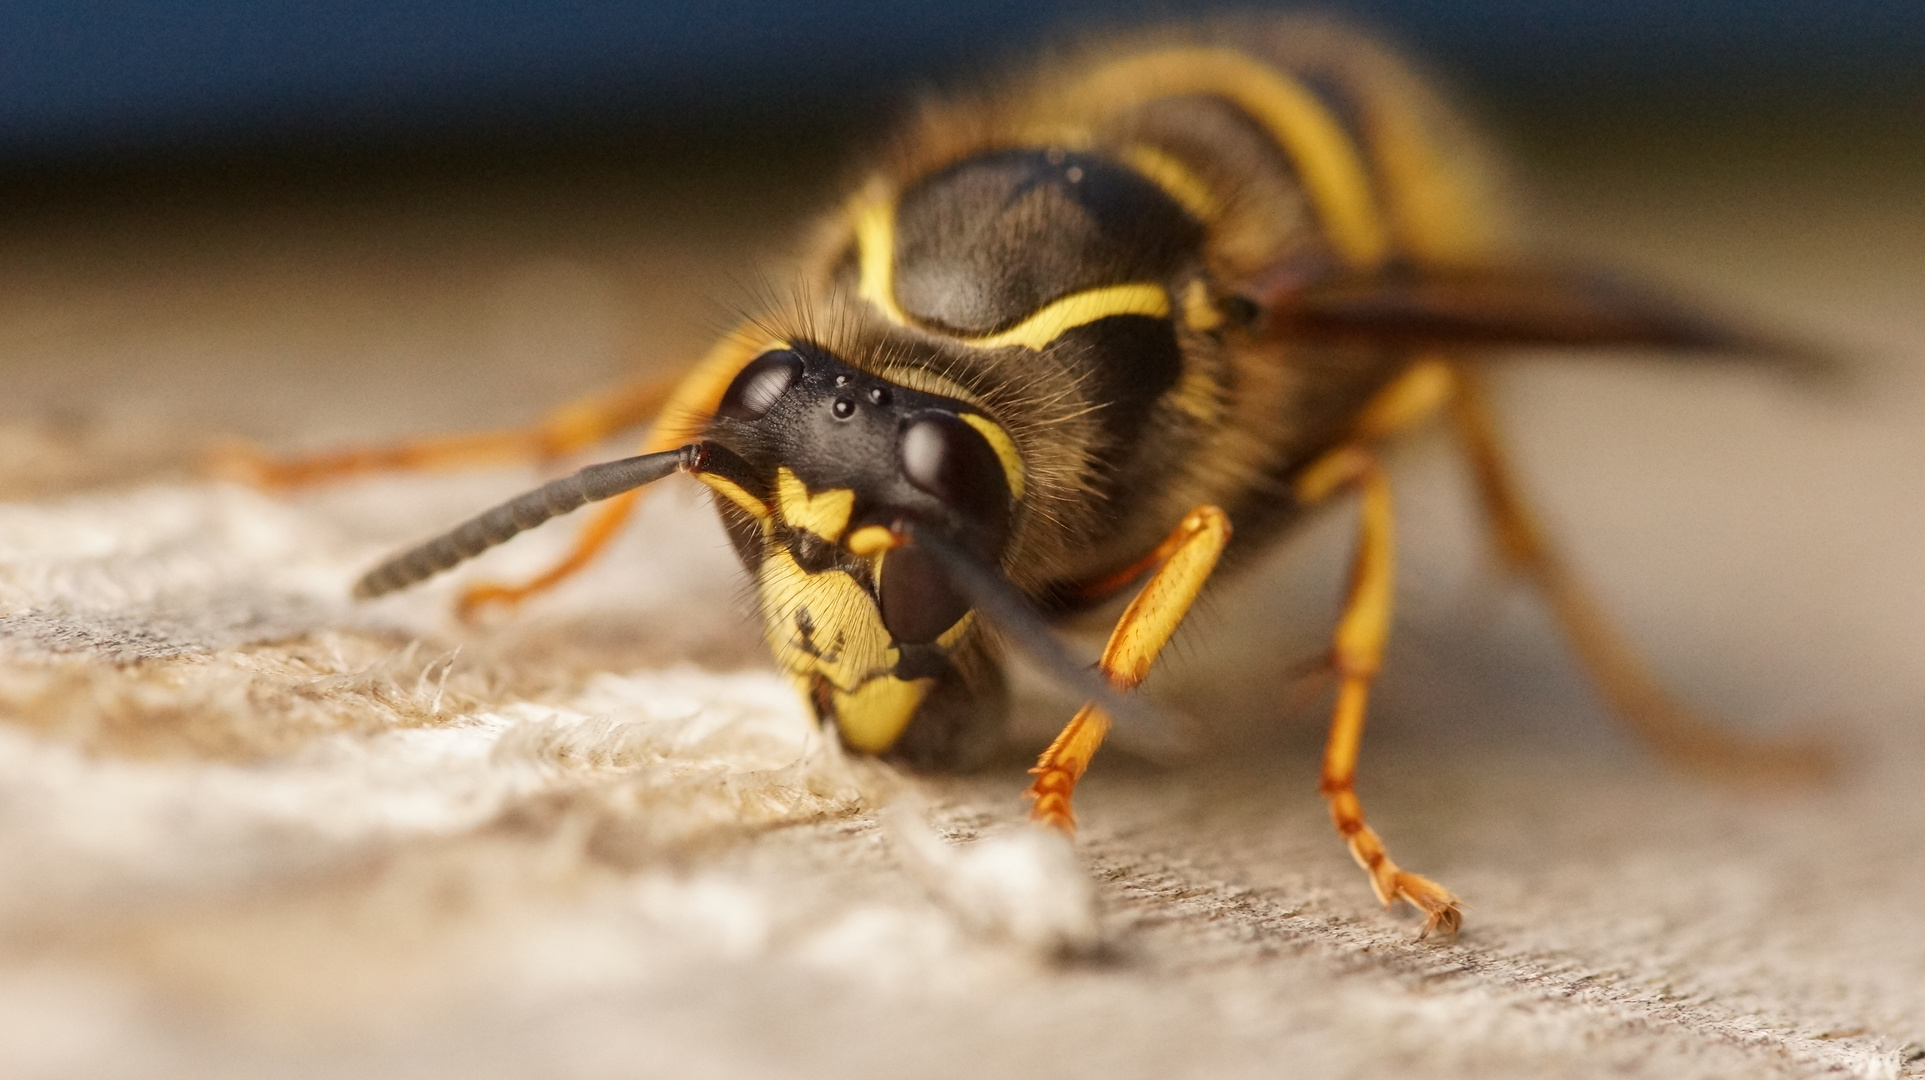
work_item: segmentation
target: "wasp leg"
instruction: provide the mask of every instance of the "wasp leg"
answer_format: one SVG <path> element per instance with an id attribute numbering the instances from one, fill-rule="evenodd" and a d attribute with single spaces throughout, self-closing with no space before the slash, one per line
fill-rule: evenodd
<path id="1" fill-rule="evenodd" d="M 651 378 L 586 397 L 556 410 L 530 428 L 438 436 L 383 446 L 351 448 L 301 457 L 279 458 L 242 443 L 217 449 L 209 463 L 210 471 L 263 488 L 297 488 L 378 472 L 447 470 L 548 459 L 583 450 L 627 429 L 646 422 L 658 414 L 677 382 L 676 378 Z"/>
<path id="2" fill-rule="evenodd" d="M 1117 687 L 1127 690 L 1140 684 L 1201 591 L 1230 537 L 1230 521 L 1220 508 L 1206 505 L 1191 511 L 1158 549 L 1166 558 L 1117 621 L 1098 666 Z M 1110 717 L 1092 704 L 1085 704 L 1039 758 L 1031 772 L 1036 778 L 1026 795 L 1034 801 L 1031 818 L 1073 834 L 1076 822 L 1071 805 L 1072 792 L 1110 728 Z"/>
<path id="3" fill-rule="evenodd" d="M 1737 734 L 1671 699 L 1637 654 L 1612 626 L 1581 582 L 1568 570 L 1558 552 L 1550 545 L 1515 484 L 1479 382 L 1471 371 L 1460 371 L 1455 413 L 1499 555 L 1508 569 L 1530 581 L 1544 596 L 1568 641 L 1606 702 L 1640 738 L 1665 757 L 1694 770 L 1728 779 L 1759 782 L 1808 782 L 1823 778 L 1835 766 L 1827 747 L 1813 739 L 1753 740 Z"/>
<path id="4" fill-rule="evenodd" d="M 696 435 L 712 415 L 731 382 L 760 349 L 760 340 L 740 332 L 725 337 L 693 368 L 684 374 L 657 402 L 653 412 L 658 418 L 637 452 L 645 454 L 674 449 Z M 457 605 L 462 618 L 471 618 L 485 607 L 498 604 L 513 605 L 537 593 L 548 590 L 587 566 L 616 534 L 637 506 L 644 489 L 612 498 L 600 506 L 582 530 L 570 552 L 549 569 L 519 584 L 482 582 L 465 589 Z"/>
<path id="5" fill-rule="evenodd" d="M 1369 452 L 1352 446 L 1327 458 L 1324 470 L 1341 469 L 1348 473 L 1346 484 L 1361 490 L 1359 534 L 1344 608 L 1333 638 L 1332 658 L 1340 683 L 1322 769 L 1320 791 L 1329 805 L 1334 824 L 1360 866 L 1369 874 L 1374 892 L 1387 908 L 1401 898 L 1426 913 L 1422 933 L 1454 934 L 1462 923 L 1457 898 L 1447 889 L 1430 879 L 1403 870 L 1390 858 L 1379 836 L 1367 824 L 1353 784 L 1371 685 L 1379 671 L 1392 617 L 1395 570 L 1394 506 L 1388 481 Z"/>

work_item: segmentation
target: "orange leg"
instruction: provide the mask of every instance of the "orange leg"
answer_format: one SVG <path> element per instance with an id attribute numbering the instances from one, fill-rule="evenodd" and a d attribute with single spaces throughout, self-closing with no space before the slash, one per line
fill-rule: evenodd
<path id="1" fill-rule="evenodd" d="M 543 460 L 583 450 L 659 414 L 678 379 L 650 378 L 578 400 L 550 413 L 541 423 L 529 428 L 433 437 L 384 446 L 354 448 L 289 459 L 276 458 L 248 445 L 236 444 L 217 450 L 208 464 L 211 472 L 265 488 L 296 488 L 386 471 L 448 470 L 489 465 Z"/>
<path id="2" fill-rule="evenodd" d="M 650 453 L 673 449 L 697 435 L 742 367 L 768 346 L 761 339 L 739 332 L 725 337 L 658 402 L 658 417 L 638 452 Z M 497 604 L 511 605 L 553 587 L 588 565 L 616 534 L 640 502 L 644 489 L 613 498 L 598 508 L 568 554 L 548 570 L 516 585 L 482 581 L 464 591 L 457 606 L 463 618 L 472 617 L 485 607 Z"/>
<path id="3" fill-rule="evenodd" d="M 1826 746 L 1815 740 L 1758 741 L 1744 738 L 1671 699 L 1635 652 L 1603 615 L 1587 589 L 1572 575 L 1548 541 L 1516 487 L 1479 382 L 1472 371 L 1462 370 L 1454 402 L 1455 412 L 1499 554 L 1509 569 L 1530 581 L 1544 596 L 1571 645 L 1605 700 L 1644 741 L 1668 758 L 1697 771 L 1730 779 L 1757 782 L 1813 781 L 1827 775 L 1834 765 Z"/>
<path id="4" fill-rule="evenodd" d="M 1368 873 L 1376 896 L 1388 907 L 1401 898 L 1426 913 L 1422 933 L 1455 934 L 1462 920 L 1456 896 L 1432 880 L 1400 869 L 1388 854 L 1381 839 L 1365 821 L 1354 783 L 1370 688 L 1379 671 L 1393 610 L 1395 567 L 1394 507 L 1388 482 L 1373 459 L 1357 455 L 1353 483 L 1362 494 L 1358 541 L 1344 610 L 1334 635 L 1332 656 L 1340 684 L 1323 763 L 1320 790 L 1329 805 L 1333 821 L 1359 865 Z"/>
<path id="5" fill-rule="evenodd" d="M 1118 620 L 1099 663 L 1102 671 L 1117 687 L 1130 690 L 1142 682 L 1208 579 L 1231 535 L 1228 517 L 1216 506 L 1202 506 L 1191 512 L 1157 550 L 1167 557 Z M 1111 726 L 1108 715 L 1086 703 L 1045 751 L 1031 772 L 1036 778 L 1027 794 L 1034 801 L 1031 818 L 1072 833 L 1076 825 L 1071 803 L 1073 791 Z"/>

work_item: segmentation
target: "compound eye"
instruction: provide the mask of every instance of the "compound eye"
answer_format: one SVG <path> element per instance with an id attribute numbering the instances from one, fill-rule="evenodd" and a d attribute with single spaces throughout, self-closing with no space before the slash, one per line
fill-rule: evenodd
<path id="1" fill-rule="evenodd" d="M 903 430 L 897 447 L 904 476 L 913 486 L 945 504 L 967 521 L 993 529 L 1008 516 L 1009 489 L 1000 460 L 983 436 L 953 413 L 930 411 L 918 414 Z"/>
<path id="2" fill-rule="evenodd" d="M 748 364 L 736 377 L 725 393 L 716 411 L 718 417 L 741 421 L 759 420 L 769 411 L 802 373 L 804 361 L 792 350 L 778 350 L 764 354 Z"/>

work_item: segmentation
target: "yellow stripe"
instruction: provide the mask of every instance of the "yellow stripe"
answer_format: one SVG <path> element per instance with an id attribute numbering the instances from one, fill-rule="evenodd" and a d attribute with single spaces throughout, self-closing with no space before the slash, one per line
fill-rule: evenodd
<path id="1" fill-rule="evenodd" d="M 1117 152 L 1133 169 L 1152 182 L 1204 225 L 1213 222 L 1222 210 L 1222 201 L 1208 184 L 1175 157 L 1157 148 L 1142 144 L 1131 144 Z"/>
<path id="2" fill-rule="evenodd" d="M 1040 351 L 1068 330 L 1116 315 L 1143 315 L 1160 318 L 1169 317 L 1171 307 L 1166 290 L 1158 285 L 1139 283 L 1101 287 L 1070 295 L 1050 303 L 1008 330 L 987 336 L 961 339 L 964 344 L 979 348 L 1022 346 Z"/>
<path id="3" fill-rule="evenodd" d="M 1026 478 L 1021 458 L 1008 434 L 1003 428 L 981 415 L 970 413 L 960 413 L 960 418 L 984 437 L 998 458 L 1013 497 L 1019 501 L 1025 494 Z"/>
<path id="4" fill-rule="evenodd" d="M 895 230 L 894 221 L 896 207 L 893 199 L 870 197 L 858 204 L 854 217 L 854 223 L 858 252 L 858 295 L 872 304 L 891 322 L 900 326 L 911 326 L 911 321 L 898 305 L 894 295 L 893 276 Z"/>
<path id="5" fill-rule="evenodd" d="M 854 503 L 854 492 L 849 489 L 830 489 L 812 494 L 788 466 L 779 466 L 777 477 L 777 497 L 783 521 L 790 527 L 807 531 L 832 542 L 839 540 L 848 523 Z"/>
<path id="6" fill-rule="evenodd" d="M 1334 248 L 1347 264 L 1361 268 L 1373 268 L 1387 256 L 1390 239 L 1374 199 L 1367 171 L 1354 143 L 1325 106 L 1300 82 L 1233 49 L 1186 46 L 1123 59 L 1099 68 L 1071 89 L 1072 104 L 1103 114 L 1123 111 L 1159 98 L 1205 94 L 1226 99 L 1260 123 L 1294 162 L 1306 192 Z"/>
<path id="7" fill-rule="evenodd" d="M 770 516 L 769 508 L 732 481 L 712 473 L 697 473 L 695 478 L 723 496 L 758 520 L 767 521 Z"/>
<path id="8" fill-rule="evenodd" d="M 1095 288 L 1054 300 L 1006 331 L 978 337 L 951 336 L 961 344 L 984 349 L 1023 346 L 1040 351 L 1066 331 L 1114 315 L 1134 314 L 1168 318 L 1172 307 L 1163 287 L 1145 282 Z M 893 290 L 894 201 L 872 198 L 859 204 L 853 214 L 859 269 L 858 295 L 875 306 L 891 322 L 904 327 L 916 325 L 897 303 Z"/>
<path id="9" fill-rule="evenodd" d="M 879 525 L 870 525 L 861 528 L 850 534 L 845 545 L 850 552 L 862 558 L 875 558 L 899 545 L 898 536 L 887 527 Z"/>

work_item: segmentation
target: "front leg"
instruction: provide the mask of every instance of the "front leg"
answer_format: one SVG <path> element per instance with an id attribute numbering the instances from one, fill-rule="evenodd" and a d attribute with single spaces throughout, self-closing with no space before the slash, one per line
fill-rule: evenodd
<path id="1" fill-rule="evenodd" d="M 1140 684 L 1201 591 L 1231 536 L 1229 517 L 1218 507 L 1206 505 L 1193 510 L 1158 548 L 1161 565 L 1120 617 L 1098 666 L 1117 687 L 1128 690 Z M 1076 822 L 1071 805 L 1072 792 L 1110 728 L 1110 718 L 1093 704 L 1085 704 L 1045 751 L 1031 772 L 1036 778 L 1027 794 L 1034 801 L 1031 818 L 1073 834 Z"/>

